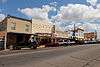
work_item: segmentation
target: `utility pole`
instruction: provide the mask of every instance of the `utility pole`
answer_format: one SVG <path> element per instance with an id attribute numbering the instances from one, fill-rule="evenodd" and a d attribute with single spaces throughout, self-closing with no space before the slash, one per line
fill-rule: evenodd
<path id="1" fill-rule="evenodd" d="M 97 31 L 95 29 L 95 41 L 97 41 Z"/>
<path id="2" fill-rule="evenodd" d="M 7 48 L 7 17 L 5 23 L 6 23 L 4 27 L 5 27 L 5 34 L 4 45 L 4 50 L 8 49 Z"/>
<path id="3" fill-rule="evenodd" d="M 55 25 L 53 23 L 52 32 L 52 41 L 54 44 L 55 40 Z"/>
<path id="4" fill-rule="evenodd" d="M 5 37 L 4 46 L 4 50 L 6 50 L 7 38 L 7 32 L 5 32 Z"/>

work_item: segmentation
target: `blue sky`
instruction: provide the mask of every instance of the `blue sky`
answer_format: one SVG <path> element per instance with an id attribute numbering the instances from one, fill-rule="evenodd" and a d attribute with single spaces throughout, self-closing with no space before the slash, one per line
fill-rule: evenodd
<path id="1" fill-rule="evenodd" d="M 76 24 L 76 26 L 82 26 L 83 24 L 84 28 L 87 28 L 89 32 L 90 29 L 91 31 L 96 29 L 97 31 L 97 25 L 99 29 L 100 23 L 100 0 L 0 0 L 0 14 L 1 14 L 0 16 L 2 16 L 2 14 L 4 14 L 3 17 L 6 14 L 8 14 L 19 17 L 26 18 L 26 19 L 37 18 L 45 19 L 51 21 L 49 20 L 54 20 L 54 18 L 56 22 L 54 23 L 62 29 L 70 28 L 74 25 L 72 24 Z"/>
<path id="2" fill-rule="evenodd" d="M 41 9 L 42 5 L 47 5 L 54 2 L 57 2 L 57 6 L 68 5 L 66 4 L 73 3 L 77 3 L 86 4 L 86 0 L 8 0 L 4 2 L 0 1 L 0 8 L 4 10 L 2 10 L 3 12 L 4 13 L 5 13 L 16 16 L 27 18 L 28 17 L 16 10 L 19 8 L 28 8 L 26 7 L 35 8 L 33 7 L 37 8 L 35 7 L 40 7 Z"/>

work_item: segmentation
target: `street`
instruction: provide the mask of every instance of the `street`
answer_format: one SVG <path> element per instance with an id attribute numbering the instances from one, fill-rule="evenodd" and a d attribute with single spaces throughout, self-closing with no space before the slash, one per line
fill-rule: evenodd
<path id="1" fill-rule="evenodd" d="M 49 48 L 45 50 L 35 50 L 24 53 L 18 54 L 18 53 L 10 55 L 4 55 L 2 56 L 1 54 L 0 59 L 0 67 L 48 67 L 46 66 L 51 67 L 100 67 L 100 46 L 99 44 L 97 45 L 85 45 L 71 46 L 63 47 L 53 48 Z"/>

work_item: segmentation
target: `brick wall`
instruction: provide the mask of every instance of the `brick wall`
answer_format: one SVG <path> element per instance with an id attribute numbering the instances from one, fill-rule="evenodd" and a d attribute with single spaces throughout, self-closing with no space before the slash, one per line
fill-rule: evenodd
<path id="1" fill-rule="evenodd" d="M 84 33 L 84 39 L 87 40 L 91 40 L 95 39 L 95 33 L 93 32 L 89 32 L 91 33 Z"/>

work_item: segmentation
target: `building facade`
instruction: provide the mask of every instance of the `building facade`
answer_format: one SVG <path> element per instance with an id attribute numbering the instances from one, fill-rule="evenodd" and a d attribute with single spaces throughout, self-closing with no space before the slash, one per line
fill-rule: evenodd
<path id="1" fill-rule="evenodd" d="M 83 40 L 84 38 L 84 30 L 79 28 L 77 28 L 75 35 L 79 40 Z"/>
<path id="2" fill-rule="evenodd" d="M 96 39 L 96 35 L 95 32 L 91 32 L 87 33 L 84 33 L 84 40 L 88 41 L 92 41 Z"/>
<path id="3" fill-rule="evenodd" d="M 62 31 L 57 31 L 56 29 L 55 34 L 55 39 L 56 41 L 55 42 L 63 41 L 67 41 L 68 39 L 68 32 Z"/>
<path id="4" fill-rule="evenodd" d="M 11 16 L 8 16 L 7 19 L 7 32 L 21 33 L 30 34 L 32 33 L 31 29 L 32 31 L 31 26 L 31 20 L 28 20 L 24 19 Z"/>
<path id="5" fill-rule="evenodd" d="M 30 36 L 31 33 L 32 35 L 32 24 L 31 20 L 29 20 L 25 19 L 12 16 L 8 15 L 1 23 L 0 21 L 0 25 L 1 29 L 0 27 L 0 32 L 4 34 L 0 34 L 1 36 L 4 40 L 5 41 L 6 41 L 6 44 L 7 48 L 10 48 L 10 45 L 13 45 L 20 42 L 24 42 L 27 41 Z M 6 40 L 5 39 L 6 36 Z"/>
<path id="6" fill-rule="evenodd" d="M 33 19 L 32 20 L 32 33 L 51 33 L 51 32 L 53 25 L 49 23 L 49 22 L 45 20 Z"/>
<path id="7" fill-rule="evenodd" d="M 45 20 L 36 19 L 32 19 L 32 34 L 36 34 L 38 36 L 38 40 L 41 46 L 42 45 L 52 42 L 51 41 L 52 37 L 52 29 L 53 25 L 47 21 Z"/>
<path id="8" fill-rule="evenodd" d="M 55 37 L 58 38 L 68 38 L 68 33 L 64 31 L 55 31 Z"/>
<path id="9" fill-rule="evenodd" d="M 71 38 L 75 37 L 79 40 L 84 40 L 84 30 L 79 28 L 78 28 L 74 30 L 69 30 L 68 33 L 68 37 L 70 38 L 73 37 Z"/>

